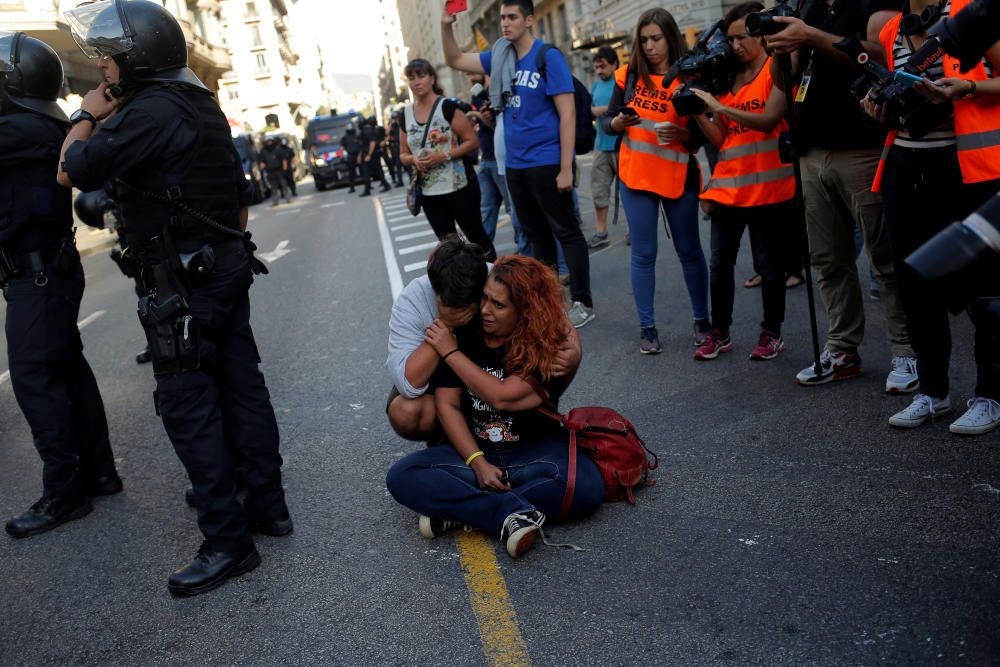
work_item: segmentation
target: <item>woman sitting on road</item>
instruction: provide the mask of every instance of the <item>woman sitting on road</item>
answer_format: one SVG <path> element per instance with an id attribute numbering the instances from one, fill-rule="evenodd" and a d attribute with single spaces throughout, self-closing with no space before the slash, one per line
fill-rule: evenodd
<path id="1" fill-rule="evenodd" d="M 666 89 L 662 84 L 663 78 L 674 62 L 686 53 L 687 47 L 671 14 L 663 8 L 646 10 L 639 18 L 629 63 L 615 72 L 615 86 L 606 116 L 602 121 L 610 134 L 623 135 L 619 156 L 619 175 L 621 199 L 628 221 L 631 243 L 631 279 L 640 327 L 640 353 L 655 354 L 661 351 L 654 313 L 655 273 L 660 208 L 665 212 L 676 252 L 681 262 L 695 321 L 692 334 L 696 346 L 702 344 L 710 329 L 708 319 L 708 271 L 698 229 L 698 194 L 700 190 L 700 171 L 692 153 L 690 119 L 677 114 L 669 97 L 683 84 L 679 77 Z"/>
<path id="2" fill-rule="evenodd" d="M 453 100 L 444 98 L 433 66 L 425 59 L 414 59 L 404 69 L 414 101 L 404 109 L 404 125 L 400 129 L 401 162 L 414 169 L 422 187 L 422 208 L 438 240 L 456 232 L 456 222 L 469 242 L 474 243 L 486 250 L 488 262 L 497 257 L 492 243 L 484 230 L 480 210 L 480 190 L 477 177 L 469 161 L 464 158 L 478 151 L 479 145 L 476 133 L 465 113 L 459 109 Z"/>
<path id="3" fill-rule="evenodd" d="M 556 355 L 569 326 L 561 299 L 561 288 L 553 271 L 536 260 L 521 256 L 506 256 L 496 262 L 485 287 L 479 320 L 453 333 L 438 320 L 427 331 L 427 339 L 443 360 L 434 379 L 436 409 L 450 445 L 427 448 L 403 458 L 388 471 L 387 488 L 396 500 L 420 514 L 420 534 L 434 539 L 450 528 L 464 524 L 498 535 L 512 557 L 519 557 L 533 545 L 546 516 L 558 515 L 565 492 L 568 473 L 568 434 L 552 420 L 534 411 L 543 401 L 525 378 L 535 378 L 556 402 L 571 378 L 555 378 L 552 373 Z M 594 512 L 604 495 L 603 479 L 595 464 L 585 455 L 577 459 L 576 486 L 568 517 L 577 518 Z"/>

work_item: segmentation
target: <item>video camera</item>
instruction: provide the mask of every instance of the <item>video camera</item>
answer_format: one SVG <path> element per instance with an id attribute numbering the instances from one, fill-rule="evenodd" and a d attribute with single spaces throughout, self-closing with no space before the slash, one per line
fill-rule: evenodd
<path id="1" fill-rule="evenodd" d="M 675 111 L 682 116 L 703 113 L 706 107 L 703 101 L 691 90 L 697 88 L 717 96 L 730 90 L 736 73 L 736 67 L 731 48 L 721 31 L 723 22 L 719 21 L 700 37 L 698 41 L 686 55 L 678 59 L 663 78 L 663 87 L 668 88 L 678 76 L 684 77 L 684 85 L 672 99 Z"/>
<path id="2" fill-rule="evenodd" d="M 458 109 L 464 113 L 468 113 L 472 111 L 473 107 L 467 102 L 457 97 L 446 98 L 453 103 Z"/>
<path id="3" fill-rule="evenodd" d="M 489 95 L 489 91 L 480 83 L 476 83 L 471 87 L 470 92 L 471 97 L 477 104 L 480 110 L 490 109 L 491 105 Z"/>
<path id="4" fill-rule="evenodd" d="M 816 12 L 819 5 L 815 0 L 798 0 L 793 8 L 791 0 L 781 0 L 772 9 L 765 11 L 748 14 L 745 18 L 745 27 L 747 35 L 754 37 L 770 36 L 778 33 L 785 29 L 788 25 L 774 20 L 775 17 L 789 17 L 800 18 L 808 23 L 812 22 L 814 12 Z"/>

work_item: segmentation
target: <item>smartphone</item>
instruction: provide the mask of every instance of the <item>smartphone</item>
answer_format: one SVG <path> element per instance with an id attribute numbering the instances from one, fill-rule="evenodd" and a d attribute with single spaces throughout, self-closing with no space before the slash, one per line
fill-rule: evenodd
<path id="1" fill-rule="evenodd" d="M 922 80 L 922 78 L 901 70 L 897 70 L 899 71 L 894 72 L 894 76 L 898 79 L 910 86 L 914 85 Z"/>
<path id="2" fill-rule="evenodd" d="M 632 107 L 627 106 L 620 109 L 620 113 L 630 116 L 639 116 L 638 111 Z"/>
<path id="3" fill-rule="evenodd" d="M 462 12 L 467 11 L 468 7 L 468 0 L 448 0 L 445 10 L 448 14 L 453 15 Z"/>

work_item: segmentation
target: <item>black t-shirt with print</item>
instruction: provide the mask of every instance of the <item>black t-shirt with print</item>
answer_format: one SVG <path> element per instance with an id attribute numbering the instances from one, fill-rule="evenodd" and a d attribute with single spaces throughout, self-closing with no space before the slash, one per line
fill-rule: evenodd
<path id="1" fill-rule="evenodd" d="M 465 388 L 461 396 L 460 409 L 478 445 L 486 451 L 528 446 L 566 433 L 555 421 L 532 410 L 517 412 L 498 411 L 467 388 L 447 364 L 439 364 L 431 383 L 436 388 Z M 459 348 L 464 354 L 486 372 L 501 379 L 507 376 L 504 367 L 505 354 L 504 348 L 491 348 L 485 343 L 480 324 L 476 323 L 456 330 Z M 544 383 L 536 376 L 551 396 L 551 401 L 556 405 L 567 384 L 564 379 L 554 378 Z"/>
<path id="2" fill-rule="evenodd" d="M 805 145 L 830 149 L 852 149 L 882 147 L 887 133 L 887 129 L 869 118 L 861 109 L 859 101 L 850 90 L 852 83 L 862 74 L 843 62 L 831 59 L 818 52 L 813 57 L 811 77 L 805 101 L 797 105 L 798 117 Z M 810 23 L 824 32 L 843 37 L 859 36 L 866 40 L 869 19 L 875 12 L 886 10 L 898 11 L 903 4 L 899 0 L 834 0 L 827 13 L 820 11 L 811 18 Z M 808 58 L 808 52 L 803 52 L 802 56 Z"/>

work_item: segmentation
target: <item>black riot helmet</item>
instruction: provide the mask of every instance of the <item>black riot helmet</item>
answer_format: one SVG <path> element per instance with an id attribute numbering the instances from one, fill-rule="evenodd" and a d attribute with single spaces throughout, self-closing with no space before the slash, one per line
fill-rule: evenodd
<path id="1" fill-rule="evenodd" d="M 186 39 L 181 25 L 162 5 L 148 0 L 103 0 L 94 3 L 80 6 L 64 13 L 75 40 L 89 58 L 111 57 L 120 68 L 123 88 L 149 82 L 177 82 L 208 89 L 188 67 L 188 55 Z"/>
<path id="2" fill-rule="evenodd" d="M 39 113 L 62 123 L 69 123 L 68 118 L 56 102 L 63 85 L 64 73 L 62 63 L 53 49 L 43 42 L 20 32 L 0 32 L 0 99 L 5 99 L 18 108 Z"/>

